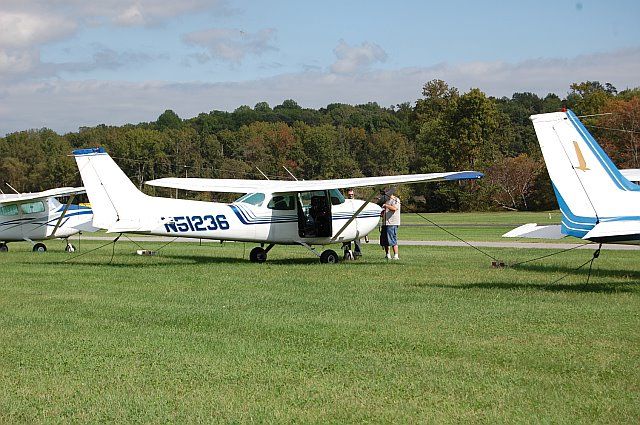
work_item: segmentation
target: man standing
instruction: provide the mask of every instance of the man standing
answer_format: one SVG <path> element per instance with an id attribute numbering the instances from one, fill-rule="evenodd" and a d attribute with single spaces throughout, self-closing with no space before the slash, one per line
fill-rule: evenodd
<path id="1" fill-rule="evenodd" d="M 400 215 L 401 203 L 399 198 L 392 194 L 389 199 L 382 206 L 384 213 L 384 227 L 386 228 L 387 244 L 384 246 L 387 259 L 399 260 L 397 238 L 397 230 L 400 223 Z M 394 255 L 391 257 L 389 248 L 391 245 Z"/>

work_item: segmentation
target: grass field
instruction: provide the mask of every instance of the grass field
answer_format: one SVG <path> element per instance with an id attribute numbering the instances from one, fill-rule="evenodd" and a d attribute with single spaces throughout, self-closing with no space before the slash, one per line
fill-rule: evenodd
<path id="1" fill-rule="evenodd" d="M 561 217 L 559 211 L 549 211 L 547 212 L 515 212 L 459 213 L 411 214 L 402 214 L 402 224 L 406 227 L 400 236 L 407 240 L 457 240 L 453 236 L 442 230 L 439 226 L 465 240 L 476 241 L 493 241 L 512 242 L 518 240 L 502 238 L 501 235 L 525 223 L 537 223 L 541 225 L 554 225 L 560 223 Z M 577 239 L 565 238 L 560 240 L 522 239 L 527 242 L 547 242 L 576 243 Z M 410 231 L 405 229 L 411 227 Z"/>
<path id="2" fill-rule="evenodd" d="M 365 245 L 362 261 L 323 266 L 300 247 L 275 247 L 267 263 L 259 265 L 247 262 L 249 244 L 170 244 L 157 257 L 141 257 L 131 254 L 138 247 L 127 241 L 117 243 L 113 254 L 110 246 L 69 261 L 60 242 L 50 242 L 47 254 L 33 254 L 27 244 L 11 244 L 11 251 L 0 256 L 0 423 L 66 422 L 346 422 L 457 423 L 461 422 L 636 423 L 640 420 L 640 267 L 637 252 L 605 251 L 596 262 L 588 285 L 586 271 L 573 269 L 589 259 L 590 251 L 574 251 L 514 268 L 491 269 L 489 259 L 468 248 L 401 247 L 401 262 L 386 262 L 374 244 Z M 552 251 L 487 249 L 491 254 L 509 262 L 523 261 Z M 103 242 L 82 242 L 81 254 Z M 144 243 L 145 248 L 157 248 L 163 244 Z M 414 231 L 405 227 L 401 236 Z"/>

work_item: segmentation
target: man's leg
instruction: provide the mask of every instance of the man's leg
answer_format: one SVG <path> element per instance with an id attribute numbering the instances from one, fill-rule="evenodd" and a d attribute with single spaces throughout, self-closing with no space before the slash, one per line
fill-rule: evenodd
<path id="1" fill-rule="evenodd" d="M 393 247 L 394 257 L 392 258 L 397 259 L 398 259 L 398 255 L 397 234 L 397 226 L 388 226 L 388 231 L 387 233 L 389 245 Z"/>

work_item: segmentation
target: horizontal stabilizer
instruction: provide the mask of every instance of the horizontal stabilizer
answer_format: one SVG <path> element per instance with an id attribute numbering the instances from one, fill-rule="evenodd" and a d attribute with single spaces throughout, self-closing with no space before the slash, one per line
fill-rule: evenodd
<path id="1" fill-rule="evenodd" d="M 606 221 L 596 224 L 582 239 L 590 239 L 608 237 L 616 237 L 640 234 L 640 220 L 618 220 L 614 221 Z"/>
<path id="2" fill-rule="evenodd" d="M 630 181 L 635 182 L 640 182 L 640 169 L 621 169 L 620 171 L 622 175 Z"/>
<path id="3" fill-rule="evenodd" d="M 449 181 L 481 178 L 484 174 L 474 171 L 463 171 L 459 172 L 452 172 L 421 174 L 402 175 L 322 180 L 292 181 L 286 180 L 260 180 L 226 179 L 186 178 L 163 178 L 149 181 L 145 183 L 152 186 L 195 191 L 234 193 L 250 193 L 254 192 L 269 193 L 285 193 L 348 188 L 374 186 L 382 186 L 409 183 L 414 183 L 434 181 Z"/>
<path id="4" fill-rule="evenodd" d="M 556 225 L 538 226 L 537 223 L 529 223 L 518 227 L 502 235 L 502 237 L 513 238 L 529 238 L 560 239 L 567 236 L 561 233 L 561 225 Z"/>

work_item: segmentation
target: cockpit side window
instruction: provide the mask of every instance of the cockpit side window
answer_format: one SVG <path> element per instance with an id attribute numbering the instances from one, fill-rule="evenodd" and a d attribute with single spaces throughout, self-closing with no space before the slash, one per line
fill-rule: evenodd
<path id="1" fill-rule="evenodd" d="M 329 192 L 331 199 L 332 206 L 333 205 L 337 205 L 341 204 L 345 202 L 345 199 L 342 193 L 337 189 L 330 189 Z"/>
<path id="2" fill-rule="evenodd" d="M 294 195 L 274 195 L 270 201 L 267 206 L 269 209 L 278 210 L 295 210 L 295 206 L 296 202 Z"/>
<path id="3" fill-rule="evenodd" d="M 16 204 L 10 204 L 8 205 L 0 205 L 0 216 L 11 216 L 18 215 L 18 205 Z"/>
<path id="4" fill-rule="evenodd" d="M 22 209 L 23 214 L 30 214 L 39 213 L 45 211 L 45 207 L 43 202 L 41 201 L 37 201 L 35 202 L 25 203 L 20 205 L 21 211 Z"/>
<path id="5" fill-rule="evenodd" d="M 235 202 L 241 202 L 249 204 L 256 206 L 261 206 L 265 199 L 265 194 L 261 193 L 249 193 L 236 200 Z"/>

